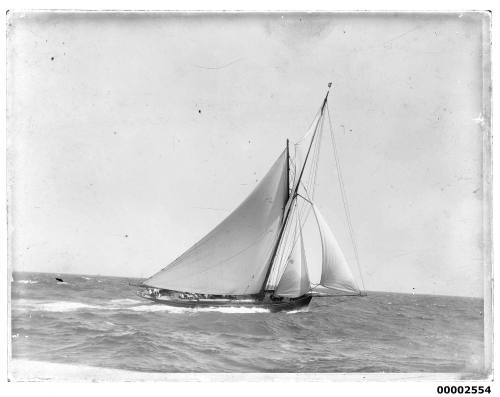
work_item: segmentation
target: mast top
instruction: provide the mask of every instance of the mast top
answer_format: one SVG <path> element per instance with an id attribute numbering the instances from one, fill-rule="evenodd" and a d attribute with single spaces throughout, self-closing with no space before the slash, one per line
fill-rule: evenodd
<path id="1" fill-rule="evenodd" d="M 328 85 L 328 89 L 321 108 L 321 113 L 323 113 L 323 111 L 326 105 L 327 101 L 331 86 L 332 86 L 332 82 L 329 82 Z"/>

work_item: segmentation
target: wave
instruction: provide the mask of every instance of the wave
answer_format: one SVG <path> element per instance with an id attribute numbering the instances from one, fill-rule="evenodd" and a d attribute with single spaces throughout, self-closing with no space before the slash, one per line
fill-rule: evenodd
<path id="1" fill-rule="evenodd" d="M 86 304 L 78 302 L 60 301 L 58 302 L 44 303 L 36 306 L 36 309 L 41 311 L 56 312 L 66 312 L 79 310 L 86 309 L 98 309 L 98 306 Z"/>
<path id="2" fill-rule="evenodd" d="M 23 284 L 37 284 L 38 282 L 39 281 L 29 280 L 16 280 L 15 282 Z"/>
<path id="3" fill-rule="evenodd" d="M 20 310 L 44 311 L 51 312 L 65 312 L 78 310 L 85 309 L 98 309 L 98 306 L 86 304 L 81 302 L 67 301 L 49 301 L 29 300 L 22 299 L 18 300 L 12 300 L 13 308 Z"/>
<path id="4" fill-rule="evenodd" d="M 177 307 L 159 304 L 144 304 L 137 306 L 129 308 L 134 311 L 147 312 L 165 312 L 182 314 L 183 313 L 194 313 L 213 312 L 217 312 L 231 314 L 246 314 L 267 313 L 271 312 L 267 309 L 255 307 L 218 307 L 196 308 L 189 308 Z"/>
<path id="5" fill-rule="evenodd" d="M 106 304 L 98 305 L 72 301 L 50 301 L 21 299 L 13 302 L 14 309 L 23 310 L 41 311 L 54 312 L 65 312 L 83 310 L 129 310 L 137 312 L 165 312 L 175 314 L 192 313 L 215 312 L 230 314 L 247 314 L 270 313 L 268 309 L 256 307 L 218 307 L 196 308 L 188 308 L 176 307 L 159 304 L 139 304 L 141 301 L 133 299 L 115 299 Z"/>
<path id="6" fill-rule="evenodd" d="M 125 298 L 123 299 L 114 299 L 109 302 L 116 305 L 134 305 L 140 303 L 144 302 L 143 301 L 135 299 Z"/>
<path id="7" fill-rule="evenodd" d="M 299 309 L 288 311 L 285 313 L 290 314 L 295 314 L 300 313 L 309 312 L 309 306 L 306 306 Z"/>

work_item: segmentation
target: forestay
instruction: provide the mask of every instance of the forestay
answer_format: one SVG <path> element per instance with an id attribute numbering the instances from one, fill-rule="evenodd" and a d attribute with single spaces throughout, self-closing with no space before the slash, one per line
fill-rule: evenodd
<path id="1" fill-rule="evenodd" d="M 348 293 L 359 293 L 360 291 L 354 278 L 348 263 L 333 233 L 323 217 L 314 203 L 311 203 L 318 225 L 321 238 L 322 248 L 322 268 L 320 284 L 325 287 Z"/>
<path id="2" fill-rule="evenodd" d="M 211 294 L 227 294 L 238 295 L 259 293 L 263 285 L 272 252 L 277 240 L 285 205 L 288 197 L 286 151 L 277 160 L 269 171 L 243 203 L 206 236 L 165 268 L 148 279 L 143 283 L 151 287 L 187 292 Z"/>

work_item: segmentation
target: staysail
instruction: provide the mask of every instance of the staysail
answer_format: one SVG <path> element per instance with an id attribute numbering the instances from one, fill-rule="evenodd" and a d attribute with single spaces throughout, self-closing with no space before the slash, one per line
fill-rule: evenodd
<path id="1" fill-rule="evenodd" d="M 290 255 L 287 260 L 287 264 L 275 291 L 275 295 L 286 297 L 298 297 L 303 295 L 309 291 L 310 287 L 310 280 L 308 274 L 306 258 L 300 224 L 298 223 L 296 228 L 298 237 Z"/>
<path id="2" fill-rule="evenodd" d="M 144 284 L 152 287 L 187 292 L 210 294 L 227 294 L 238 295 L 259 293 L 264 282 L 273 249 L 276 244 L 288 195 L 287 152 L 283 152 L 268 172 L 245 201 L 223 221 L 201 240 L 165 268 L 145 281 Z"/>
<path id="3" fill-rule="evenodd" d="M 333 233 L 323 217 L 314 203 L 311 203 L 318 225 L 321 238 L 322 248 L 322 269 L 320 283 L 323 286 L 343 292 L 352 293 L 359 293 L 360 291 L 354 278 L 348 263 Z"/>

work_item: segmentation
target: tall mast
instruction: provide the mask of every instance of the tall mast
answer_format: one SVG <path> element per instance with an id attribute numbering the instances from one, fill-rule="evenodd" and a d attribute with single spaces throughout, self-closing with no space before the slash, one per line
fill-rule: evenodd
<path id="1" fill-rule="evenodd" d="M 286 142 L 286 166 L 287 168 L 286 173 L 287 177 L 286 182 L 287 202 L 288 202 L 290 195 L 290 188 L 289 184 L 290 178 L 290 166 L 289 161 L 290 157 L 289 150 L 289 139 L 287 139 Z"/>
<path id="2" fill-rule="evenodd" d="M 283 235 L 285 229 L 286 223 L 289 217 L 291 211 L 292 205 L 291 205 L 296 196 L 305 168 L 308 158 L 316 136 L 321 119 L 323 116 L 324 111 L 327 101 L 331 84 L 329 82 L 329 88 L 323 101 L 321 108 L 320 115 L 318 118 L 314 131 L 303 165 L 298 178 L 294 184 L 293 190 L 291 194 L 289 194 L 289 198 L 284 210 L 284 216 L 283 220 L 278 237 L 277 241 L 273 250 L 268 268 L 264 282 L 261 288 L 261 294 L 265 294 L 265 289 L 269 278 L 273 263 L 280 244 L 281 239 Z M 288 139 L 287 142 L 287 160 L 289 155 L 288 148 Z M 287 171 L 289 171 L 288 164 L 287 166 Z"/>

